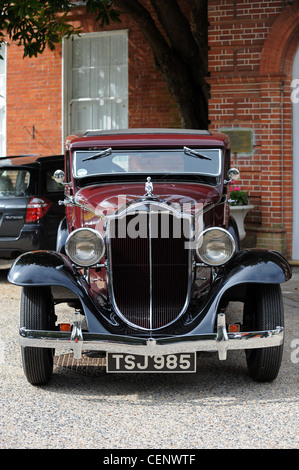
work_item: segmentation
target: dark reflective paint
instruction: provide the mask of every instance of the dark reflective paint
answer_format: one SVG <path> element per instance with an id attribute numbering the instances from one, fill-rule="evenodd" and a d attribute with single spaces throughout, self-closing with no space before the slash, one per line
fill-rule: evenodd
<path id="1" fill-rule="evenodd" d="M 246 250 L 236 254 L 228 264 L 221 270 L 220 270 L 207 299 L 204 306 L 198 310 L 197 321 L 198 326 L 188 334 L 194 334 L 207 333 L 213 331 L 217 310 L 222 298 L 228 290 L 242 284 L 281 284 L 291 279 L 292 273 L 288 263 L 282 255 L 274 251 L 252 250 Z M 197 319 L 193 318 L 195 323 Z"/>
<path id="2" fill-rule="evenodd" d="M 88 322 L 89 331 L 100 332 L 107 332 L 103 325 L 99 321 L 99 311 L 92 301 L 88 286 L 83 277 L 78 275 L 77 271 L 73 267 L 66 256 L 59 253 L 48 251 L 38 251 L 34 252 L 29 252 L 22 255 L 14 262 L 8 274 L 8 281 L 13 284 L 21 286 L 59 286 L 68 289 L 74 293 L 80 301 Z"/>

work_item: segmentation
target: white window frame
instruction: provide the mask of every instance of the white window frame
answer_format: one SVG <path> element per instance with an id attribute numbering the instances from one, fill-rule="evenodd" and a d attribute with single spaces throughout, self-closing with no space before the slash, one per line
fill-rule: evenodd
<path id="1" fill-rule="evenodd" d="M 299 261 L 299 242 L 298 244 L 299 236 L 299 188 L 298 184 L 299 170 L 299 138 L 298 134 L 299 118 L 299 103 L 296 99 L 293 103 L 293 210 L 292 253 L 292 259 L 298 261 Z M 293 64 L 292 77 L 293 80 L 299 80 L 299 47 L 296 53 Z"/>
<path id="2" fill-rule="evenodd" d="M 4 73 L 0 75 L 4 77 L 3 84 L 3 89 L 2 91 L 0 87 L 0 112 L 1 112 L 3 106 L 3 111 L 5 115 L 4 120 L 3 130 L 2 133 L 0 131 L 0 139 L 3 135 L 3 139 L 2 143 L 0 140 L 0 157 L 6 156 L 7 136 L 7 127 L 6 123 L 7 119 L 7 105 L 6 101 L 7 91 L 7 47 L 6 43 L 3 43 L 1 49 L 0 50 L 0 54 L 3 55 L 3 50 L 2 48 L 4 48 L 4 58 L 0 60 L 4 60 Z"/>
<path id="3" fill-rule="evenodd" d="M 80 38 L 75 36 L 72 38 L 64 39 L 63 44 L 62 76 L 62 111 L 63 115 L 62 124 L 62 141 L 64 142 L 65 138 L 72 133 L 71 124 L 71 113 L 72 91 L 72 41 L 74 41 L 86 38 L 91 38 L 103 36 L 122 35 L 126 41 L 127 51 L 128 49 L 128 30 L 116 30 L 116 31 L 88 33 L 81 34 Z M 127 70 L 127 103 L 128 101 L 128 68 Z M 128 104 L 127 106 L 127 123 L 128 121 Z M 128 64 L 128 55 L 127 57 L 127 66 Z"/>

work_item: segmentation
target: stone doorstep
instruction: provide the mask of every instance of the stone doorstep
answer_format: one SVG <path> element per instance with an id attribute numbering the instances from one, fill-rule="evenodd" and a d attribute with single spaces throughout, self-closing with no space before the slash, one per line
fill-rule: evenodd
<path id="1" fill-rule="evenodd" d="M 60 369 L 58 368 L 66 369 L 92 376 L 97 375 L 101 375 L 105 372 L 106 362 L 106 357 L 91 357 L 88 355 L 88 351 L 84 352 L 83 350 L 81 359 L 74 359 L 73 353 L 68 353 L 54 356 L 54 367 Z"/>

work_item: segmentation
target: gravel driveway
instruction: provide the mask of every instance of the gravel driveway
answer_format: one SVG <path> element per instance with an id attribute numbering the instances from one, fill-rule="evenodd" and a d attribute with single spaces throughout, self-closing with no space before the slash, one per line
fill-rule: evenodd
<path id="1" fill-rule="evenodd" d="M 264 449 L 268 448 L 293 449 L 299 447 L 298 426 L 299 316 L 298 289 L 299 283 L 299 269 L 296 268 L 293 279 L 283 286 L 285 306 L 286 328 L 285 350 L 282 367 L 278 378 L 273 383 L 261 384 L 253 382 L 247 375 L 244 352 L 230 351 L 227 361 L 221 362 L 215 357 L 203 357 L 197 374 L 179 375 L 112 375 L 100 374 L 90 375 L 62 368 L 56 368 L 51 383 L 43 387 L 32 386 L 25 379 L 22 368 L 18 343 L 18 324 L 20 288 L 6 282 L 7 269 L 0 270 L 1 305 L 0 318 L 0 424 L 0 449 L 68 449 L 72 448 L 91 449 L 212 449 L 237 448 Z"/>

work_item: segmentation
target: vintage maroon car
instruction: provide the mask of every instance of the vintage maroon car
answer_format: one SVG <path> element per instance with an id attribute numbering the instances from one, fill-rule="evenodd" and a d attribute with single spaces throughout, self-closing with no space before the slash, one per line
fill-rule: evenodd
<path id="1" fill-rule="evenodd" d="M 230 150 L 227 136 L 206 131 L 136 129 L 127 131 L 93 131 L 67 138 L 65 146 L 65 171 L 54 174 L 57 181 L 64 181 L 66 217 L 59 230 L 56 251 L 42 251 L 26 253 L 18 258 L 9 273 L 9 282 L 22 286 L 20 338 L 24 370 L 28 381 L 34 384 L 46 383 L 52 375 L 54 349 L 73 350 L 74 358 L 81 358 L 83 354 L 105 355 L 107 372 L 196 372 L 196 358 L 202 351 L 217 352 L 220 360 L 225 360 L 228 350 L 245 349 L 249 373 L 257 381 L 269 381 L 276 377 L 280 367 L 283 344 L 283 309 L 280 285 L 291 277 L 289 265 L 280 254 L 272 251 L 240 250 L 237 226 L 228 211 L 228 183 L 239 171 L 230 168 Z M 66 298 L 74 307 L 74 317 L 70 325 L 61 324 L 55 314 L 57 286 L 72 294 Z M 244 302 L 244 308 L 240 318 L 230 323 L 225 311 L 230 301 Z"/>

